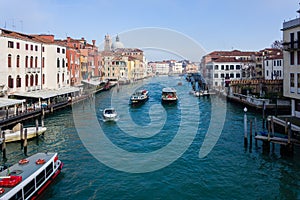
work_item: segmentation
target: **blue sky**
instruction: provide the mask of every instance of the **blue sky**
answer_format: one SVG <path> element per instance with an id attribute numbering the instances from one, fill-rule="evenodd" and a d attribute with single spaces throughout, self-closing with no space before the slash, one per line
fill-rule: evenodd
<path id="1" fill-rule="evenodd" d="M 54 34 L 56 38 L 64 39 L 67 35 L 73 38 L 78 38 L 85 37 L 90 43 L 92 39 L 96 39 L 98 45 L 103 41 L 105 34 L 115 35 L 120 34 L 121 41 L 127 46 L 125 40 L 121 37 L 124 32 L 128 33 L 132 30 L 148 27 L 153 27 L 165 29 L 177 32 L 186 36 L 198 43 L 207 53 L 216 50 L 229 50 L 236 49 L 249 51 L 254 50 L 259 50 L 270 46 L 273 41 L 282 39 L 282 32 L 280 31 L 284 20 L 294 19 L 297 15 L 296 11 L 300 8 L 298 1 L 292 0 L 218 0 L 146 0 L 142 1 L 138 0 L 117 1 L 115 0 L 88 0 L 84 1 L 72 0 L 0 0 L 0 27 L 31 34 L 47 33 Z"/>

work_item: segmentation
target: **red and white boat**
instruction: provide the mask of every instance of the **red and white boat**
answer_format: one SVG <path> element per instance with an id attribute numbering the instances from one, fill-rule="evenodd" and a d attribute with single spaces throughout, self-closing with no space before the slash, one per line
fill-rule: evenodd
<path id="1" fill-rule="evenodd" d="M 18 163 L 8 168 L 0 173 L 0 199 L 7 200 L 19 200 L 36 199 L 58 175 L 63 167 L 63 163 L 58 159 L 57 153 L 37 153 L 25 159 L 20 160 Z"/>

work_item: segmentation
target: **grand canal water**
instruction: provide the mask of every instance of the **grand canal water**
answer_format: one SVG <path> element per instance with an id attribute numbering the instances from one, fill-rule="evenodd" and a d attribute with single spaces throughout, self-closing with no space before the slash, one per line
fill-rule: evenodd
<path id="1" fill-rule="evenodd" d="M 150 90 L 150 100 L 140 107 L 132 107 L 128 105 L 130 92 L 139 85 L 122 86 L 119 92 L 115 91 L 103 92 L 88 100 L 75 106 L 71 109 L 65 109 L 45 117 L 45 125 L 48 129 L 45 135 L 37 141 L 32 139 L 29 143 L 28 155 L 45 151 L 58 152 L 60 158 L 64 163 L 63 171 L 54 183 L 48 189 L 41 199 L 180 199 L 300 199 L 300 149 L 296 149 L 294 157 L 281 157 L 278 145 L 267 154 L 262 152 L 261 144 L 244 147 L 243 140 L 243 107 L 225 102 L 217 97 L 203 98 L 196 98 L 188 93 L 191 89 L 189 84 L 178 77 L 156 77 L 143 82 L 143 88 Z M 179 101 L 177 105 L 162 106 L 160 102 L 161 89 L 165 86 L 171 86 L 177 89 L 179 96 Z M 24 157 L 19 143 L 7 144 L 7 164 L 12 164 Z M 102 122 L 101 110 L 111 105 L 116 108 L 120 116 L 116 123 Z M 250 111 L 246 114 L 250 120 L 257 116 L 258 128 L 261 128 L 261 115 Z M 206 138 L 210 142 L 206 151 L 207 155 L 199 157 L 199 150 L 204 148 Z M 175 144 L 169 152 L 159 151 L 180 138 L 181 142 Z M 124 150 L 115 155 L 112 148 L 102 141 L 110 141 L 113 146 Z M 186 134 L 186 138 L 181 138 L 180 133 Z M 128 154 L 137 156 L 134 160 Z M 221 120 L 224 113 L 224 126 Z M 146 156 L 150 160 L 143 160 Z M 181 87 L 177 82 L 182 82 Z"/>

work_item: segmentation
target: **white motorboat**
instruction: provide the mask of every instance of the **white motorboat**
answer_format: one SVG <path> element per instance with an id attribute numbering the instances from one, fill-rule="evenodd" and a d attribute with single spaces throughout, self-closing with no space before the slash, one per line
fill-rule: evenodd
<path id="1" fill-rule="evenodd" d="M 116 110 L 113 108 L 107 108 L 103 110 L 103 114 L 104 120 L 109 121 L 114 121 L 116 120 L 118 115 L 117 114 Z"/>
<path id="2" fill-rule="evenodd" d="M 17 124 L 11 131 L 10 129 L 4 130 L 5 136 L 5 142 L 11 142 L 20 141 L 21 139 L 21 135 L 20 124 Z M 40 127 L 27 127 L 23 128 L 23 133 L 22 138 L 24 139 L 25 134 L 25 130 L 27 130 L 27 139 L 30 139 L 39 136 L 45 132 L 46 132 L 47 129 L 48 128 L 39 126 Z M 2 135 L 2 139 L 3 141 L 3 137 Z"/>

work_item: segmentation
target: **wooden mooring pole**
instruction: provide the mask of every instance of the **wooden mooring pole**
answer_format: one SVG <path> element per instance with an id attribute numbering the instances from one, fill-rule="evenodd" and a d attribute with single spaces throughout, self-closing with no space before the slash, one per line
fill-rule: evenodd
<path id="1" fill-rule="evenodd" d="M 267 119 L 267 124 L 268 132 L 267 141 L 263 141 L 263 152 L 265 153 L 269 153 L 270 151 L 270 134 L 271 124 L 269 116 Z"/>
<path id="2" fill-rule="evenodd" d="M 255 126 L 254 124 L 255 128 L 255 136 L 257 136 L 257 118 L 255 116 L 255 122 L 254 120 Z M 257 146 L 257 139 L 255 139 L 255 146 Z"/>
<path id="3" fill-rule="evenodd" d="M 44 127 L 44 116 L 42 116 L 41 119 L 41 126 Z"/>
<path id="4" fill-rule="evenodd" d="M 2 135 L 3 140 L 2 145 L 2 150 L 3 160 L 7 160 L 6 153 L 6 146 L 5 137 L 5 133 L 3 130 Z"/>
<path id="5" fill-rule="evenodd" d="M 24 132 L 24 155 L 27 156 L 27 127 Z"/>
<path id="6" fill-rule="evenodd" d="M 265 101 L 263 101 L 263 104 L 262 111 L 263 109 L 262 116 L 263 114 L 262 118 L 263 116 L 262 127 L 264 130 L 265 126 Z"/>
<path id="7" fill-rule="evenodd" d="M 39 126 L 38 119 L 36 119 L 36 134 L 35 132 L 36 136 L 36 142 L 38 146 L 38 138 L 39 134 L 38 136 Z"/>
<path id="8" fill-rule="evenodd" d="M 246 111 L 247 113 L 247 109 L 245 106 L 244 111 L 244 146 L 247 146 L 248 141 L 247 138 L 247 118 Z"/>
<path id="9" fill-rule="evenodd" d="M 38 136 L 38 128 L 39 130 L 38 123 L 38 119 L 36 119 L 35 122 L 36 127 L 36 131 L 35 132 L 37 138 Z"/>
<path id="10" fill-rule="evenodd" d="M 274 116 L 271 116 L 271 122 L 269 123 L 271 123 L 272 137 L 276 136 L 275 135 L 274 130 Z M 275 148 L 275 144 L 273 142 L 272 144 L 272 152 L 273 152 Z"/>
<path id="11" fill-rule="evenodd" d="M 23 149 L 23 141 L 24 143 L 23 138 L 24 131 L 23 128 L 23 124 L 21 124 L 20 127 L 20 137 L 21 149 Z"/>
<path id="12" fill-rule="evenodd" d="M 291 142 L 292 134 L 291 126 L 291 122 L 287 122 L 287 127 L 288 131 L 287 129 L 288 135 L 288 140 L 287 144 L 282 144 L 280 150 L 281 155 L 286 156 L 292 156 L 293 154 L 293 143 Z"/>
<path id="13" fill-rule="evenodd" d="M 252 120 L 250 120 L 250 137 L 249 138 L 250 148 L 252 148 Z"/>

